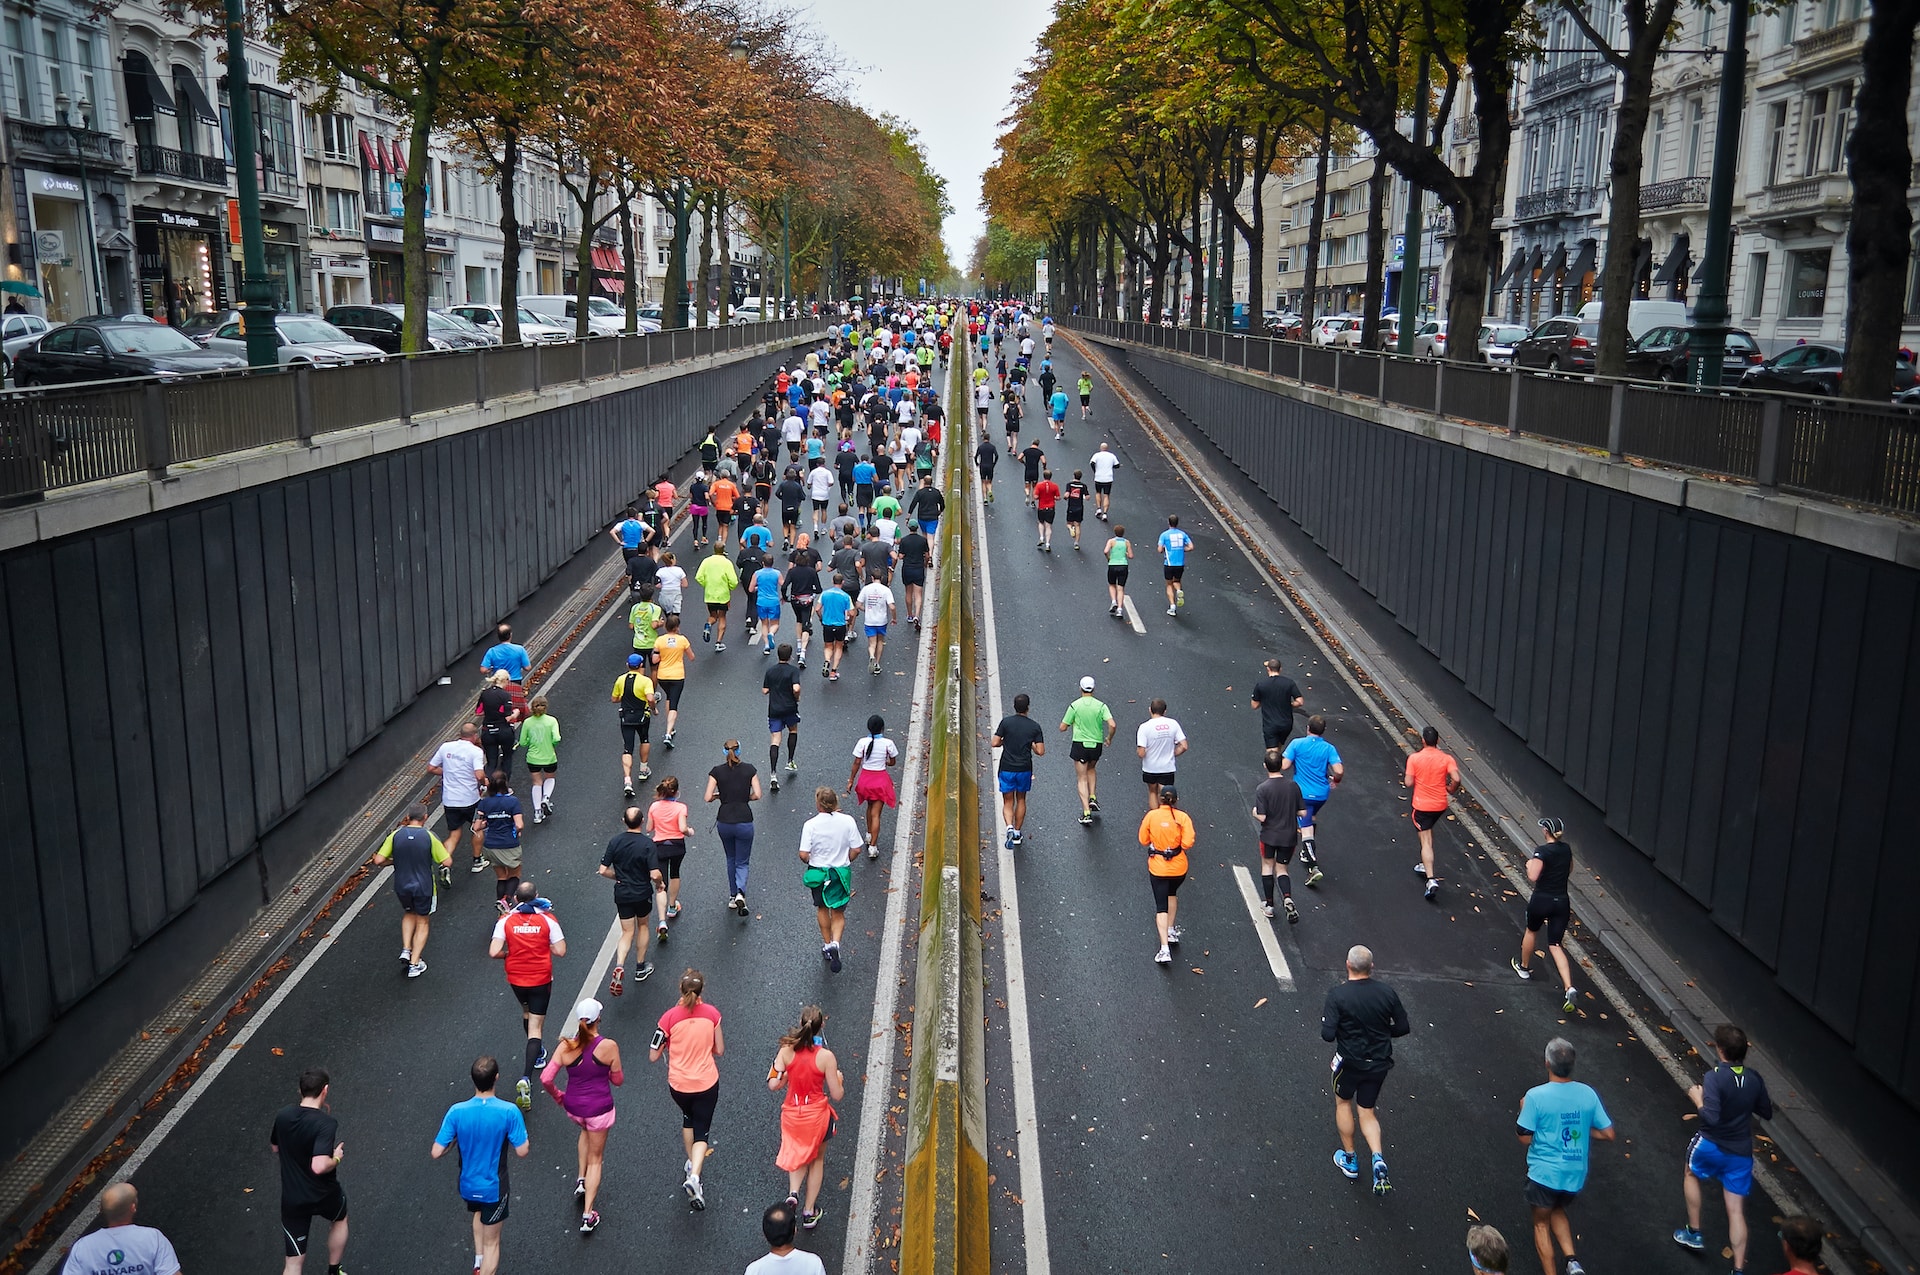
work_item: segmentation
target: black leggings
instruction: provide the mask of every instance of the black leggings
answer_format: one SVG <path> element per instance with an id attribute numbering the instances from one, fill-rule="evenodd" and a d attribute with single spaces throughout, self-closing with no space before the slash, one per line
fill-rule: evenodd
<path id="1" fill-rule="evenodd" d="M 683 1112 L 683 1128 L 690 1130 L 696 1143 L 704 1143 L 708 1141 L 717 1103 L 719 1084 L 697 1093 L 669 1089 L 673 1099 Z"/>
<path id="2" fill-rule="evenodd" d="M 1166 913 L 1169 909 L 1169 901 L 1176 896 L 1185 878 L 1184 874 L 1178 877 L 1150 875 L 1156 913 Z"/>
<path id="3" fill-rule="evenodd" d="M 704 513 L 695 513 L 690 516 L 691 520 L 692 535 L 697 539 L 707 538 L 708 514 Z"/>
<path id="4" fill-rule="evenodd" d="M 515 733 L 510 727 L 499 731 L 483 730 L 481 740 L 485 759 L 486 771 L 489 778 L 497 771 L 510 772 L 515 742 Z"/>

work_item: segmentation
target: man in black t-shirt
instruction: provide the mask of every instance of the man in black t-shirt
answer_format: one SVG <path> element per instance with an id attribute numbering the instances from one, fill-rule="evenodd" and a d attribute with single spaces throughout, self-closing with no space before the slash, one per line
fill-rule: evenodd
<path id="1" fill-rule="evenodd" d="M 1299 837 L 1299 816 L 1307 809 L 1295 781 L 1283 773 L 1282 750 L 1269 748 L 1264 759 L 1266 778 L 1255 790 L 1253 813 L 1260 827 L 1258 840 L 1261 863 L 1261 881 L 1265 916 L 1274 917 L 1274 892 L 1277 884 L 1281 892 L 1288 923 L 1298 924 L 1300 916 L 1292 897 L 1289 864 Z"/>
<path id="2" fill-rule="evenodd" d="M 763 693 L 767 698 L 767 718 L 770 737 L 769 754 L 770 785 L 773 792 L 779 792 L 779 756 L 782 733 L 786 736 L 788 762 L 786 768 L 789 773 L 799 769 L 795 758 L 799 720 L 799 701 L 802 690 L 797 672 L 792 663 L 794 652 L 792 645 L 782 643 L 777 650 L 777 664 L 763 676 Z"/>
<path id="3" fill-rule="evenodd" d="M 1034 503 L 1034 490 L 1041 478 L 1045 462 L 1045 455 L 1037 439 L 1028 444 L 1020 454 L 1025 485 L 1026 503 L 1031 507 Z"/>
<path id="4" fill-rule="evenodd" d="M 1065 520 L 1076 552 L 1081 548 L 1081 525 L 1084 519 L 1085 501 L 1090 489 L 1085 481 L 1081 470 L 1075 469 L 1071 481 L 1062 489 L 1065 500 Z"/>
<path id="5" fill-rule="evenodd" d="M 924 600 L 924 585 L 931 547 L 930 542 L 917 526 L 910 524 L 913 528 L 894 545 L 898 557 L 909 622 L 918 630 L 921 626 L 921 613 Z"/>
<path id="6" fill-rule="evenodd" d="M 998 460 L 998 451 L 989 438 L 983 436 L 975 451 L 975 461 L 981 484 L 984 504 L 992 504 L 994 499 L 992 487 L 993 476 Z"/>
<path id="7" fill-rule="evenodd" d="M 1013 698 L 1014 715 L 1003 718 L 995 728 L 991 746 L 1002 749 L 998 765 L 998 784 L 1006 827 L 1005 844 L 1009 849 L 1023 843 L 1022 831 L 1033 774 L 1033 759 L 1045 753 L 1044 730 L 1028 716 L 1030 697 L 1022 692 Z"/>
<path id="8" fill-rule="evenodd" d="M 790 547 L 796 535 L 801 508 L 807 499 L 806 489 L 799 479 L 797 471 L 790 468 L 776 490 L 776 494 L 781 504 L 782 548 Z"/>
<path id="9" fill-rule="evenodd" d="M 1547 840 L 1531 852 L 1525 868 L 1534 888 L 1528 903 L 1520 956 L 1509 963 L 1522 980 L 1532 978 L 1531 963 L 1540 931 L 1544 928 L 1547 950 L 1562 979 L 1565 990 L 1563 1009 L 1570 1014 L 1576 1007 L 1570 965 L 1561 943 L 1570 920 L 1569 885 L 1573 853 L 1564 840 L 1564 824 L 1559 818 L 1548 816 L 1537 821 Z"/>
<path id="10" fill-rule="evenodd" d="M 1392 1189 L 1382 1151 L 1382 1134 L 1375 1110 L 1381 1086 L 1393 1063 L 1393 1040 L 1410 1033 L 1410 1021 L 1395 990 L 1372 978 L 1373 953 L 1361 944 L 1349 949 L 1346 960 L 1347 981 L 1329 990 L 1324 1003 L 1321 1030 L 1323 1040 L 1335 1044 L 1334 1079 L 1336 1098 L 1336 1123 L 1343 1149 L 1335 1155 L 1336 1166 L 1351 1180 L 1361 1175 L 1354 1144 L 1356 1107 L 1360 1131 L 1372 1153 L 1372 1184 L 1377 1195 Z"/>
<path id="11" fill-rule="evenodd" d="M 328 1220 L 328 1263 L 331 1270 L 339 1269 L 348 1235 L 348 1203 L 336 1171 L 344 1156 L 344 1143 L 337 1141 L 337 1123 L 325 1107 L 331 1081 L 325 1069 L 309 1068 L 299 1076 L 300 1102 L 282 1109 L 275 1117 L 270 1145 L 281 1161 L 281 1216 L 285 1254 L 284 1275 L 301 1275 L 312 1222 L 317 1218 Z"/>
<path id="12" fill-rule="evenodd" d="M 625 830 L 611 838 L 599 863 L 598 874 L 613 881 L 620 935 L 610 978 L 609 994 L 618 997 L 624 992 L 625 962 L 629 950 L 637 945 L 635 981 L 645 980 L 654 970 L 647 957 L 651 936 L 648 920 L 653 912 L 655 888 L 663 884 L 653 841 L 643 830 L 646 816 L 640 806 L 628 806 L 624 813 Z"/>
<path id="13" fill-rule="evenodd" d="M 1252 692 L 1251 705 L 1260 711 L 1264 749 L 1284 748 L 1292 732 L 1294 710 L 1305 703 L 1300 689 L 1293 679 L 1283 674 L 1281 660 L 1269 657 L 1264 663 L 1265 675 L 1256 684 Z"/>

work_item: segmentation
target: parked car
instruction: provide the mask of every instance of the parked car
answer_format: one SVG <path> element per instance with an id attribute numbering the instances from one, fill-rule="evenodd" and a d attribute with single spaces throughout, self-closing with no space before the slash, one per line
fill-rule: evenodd
<path id="1" fill-rule="evenodd" d="M 283 366 L 332 366 L 383 359 L 386 353 L 374 345 L 356 341 L 343 331 L 315 314 L 277 314 L 275 323 L 279 362 Z M 215 331 L 205 344 L 206 349 L 246 358 L 246 343 L 238 318 Z"/>
<path id="2" fill-rule="evenodd" d="M 325 312 L 325 320 L 341 330 L 352 339 L 378 348 L 388 354 L 399 353 L 401 346 L 403 306 L 396 304 L 335 306 Z M 487 338 L 453 321 L 445 314 L 429 310 L 426 347 L 433 350 L 479 347 L 489 343 Z"/>
<path id="3" fill-rule="evenodd" d="M 1561 315 L 1544 320 L 1525 338 L 1513 345 L 1512 361 L 1518 366 L 1540 368 L 1554 372 L 1591 373 L 1595 368 L 1599 326 L 1598 321 L 1586 322 L 1573 315 Z"/>
<path id="4" fill-rule="evenodd" d="M 6 314 L 0 326 L 0 380 L 11 374 L 11 361 L 19 351 L 32 345 L 48 332 L 52 325 L 42 316 L 29 313 Z"/>
<path id="5" fill-rule="evenodd" d="M 1447 320 L 1429 320 L 1421 325 L 1414 333 L 1412 352 L 1417 356 L 1423 357 L 1444 358 L 1446 354 L 1446 343 L 1448 324 Z"/>
<path id="6" fill-rule="evenodd" d="M 1775 389 L 1830 396 L 1838 394 L 1840 376 L 1844 361 L 1844 350 L 1828 344 L 1810 343 L 1794 346 L 1746 371 L 1739 382 L 1743 388 Z M 1893 386 L 1896 395 L 1914 387 L 1917 379 L 1914 364 L 1906 358 L 1897 356 Z"/>
<path id="7" fill-rule="evenodd" d="M 1379 323 L 1376 336 L 1377 348 L 1385 352 L 1397 352 L 1401 329 L 1398 313 L 1390 316 L 1384 316 Z"/>
<path id="8" fill-rule="evenodd" d="M 1661 326 L 1651 329 L 1636 340 L 1630 339 L 1626 357 L 1627 375 L 1666 382 L 1685 383 L 1690 379 L 1690 365 L 1697 340 L 1696 328 Z M 1748 368 L 1764 361 L 1758 344 L 1747 331 L 1728 328 L 1722 364 L 1722 385 L 1737 384 Z"/>
<path id="9" fill-rule="evenodd" d="M 1477 339 L 1477 345 L 1481 358 L 1490 364 L 1508 366 L 1513 364 L 1514 347 L 1529 336 L 1528 329 L 1522 325 L 1493 319 L 1483 321 Z"/>
<path id="10" fill-rule="evenodd" d="M 193 313 L 175 329 L 204 347 L 212 336 L 221 328 L 238 320 L 239 311 L 233 307 L 218 311 L 204 311 Z"/>
<path id="11" fill-rule="evenodd" d="M 133 322 L 117 319 L 79 320 L 49 331 L 35 345 L 21 350 L 12 363 L 16 385 L 39 386 L 146 376 L 171 378 L 196 373 L 245 369 L 246 358 L 203 349 L 175 329 L 149 321 Z"/>
<path id="12" fill-rule="evenodd" d="M 1630 336 L 1637 338 L 1657 327 L 1664 326 L 1682 328 L 1689 326 L 1685 302 L 1670 300 L 1636 300 L 1629 301 L 1627 327 Z M 1584 322 L 1599 323 L 1603 304 L 1599 301 L 1591 301 L 1581 307 L 1577 317 Z"/>
<path id="13" fill-rule="evenodd" d="M 571 295 L 555 294 L 538 294 L 520 298 L 520 305 L 549 321 L 561 324 L 570 331 L 577 331 L 577 298 Z M 617 335 L 625 329 L 625 318 L 623 308 L 603 297 L 591 295 L 588 299 L 588 335 Z M 641 331 L 647 331 L 646 325 L 642 322 Z"/>
<path id="14" fill-rule="evenodd" d="M 479 338 L 480 343 L 489 346 L 501 345 L 501 338 L 498 331 L 485 328 L 447 309 L 429 308 L 429 331 L 434 331 L 437 327 L 444 333 L 448 326 L 469 339 L 468 343 L 472 345 L 472 338 Z"/>
<path id="15" fill-rule="evenodd" d="M 1283 311 L 1267 320 L 1264 326 L 1267 335 L 1271 337 L 1299 340 L 1303 337 L 1301 319 L 1298 314 Z"/>
<path id="16" fill-rule="evenodd" d="M 1326 347 L 1334 345 L 1338 334 L 1349 326 L 1357 326 L 1357 320 L 1349 316 L 1322 316 L 1314 321 L 1308 338 L 1314 346 Z"/>
<path id="17" fill-rule="evenodd" d="M 524 307 L 516 307 L 521 342 L 543 344 L 564 342 L 572 339 L 572 330 L 535 314 Z M 451 307 L 449 313 L 491 333 L 500 334 L 504 332 L 503 307 L 490 304 L 467 304 Z"/>
<path id="18" fill-rule="evenodd" d="M 1359 349 L 1364 331 L 1364 320 L 1359 316 L 1346 316 L 1344 324 L 1332 333 L 1330 344 L 1336 347 Z"/>

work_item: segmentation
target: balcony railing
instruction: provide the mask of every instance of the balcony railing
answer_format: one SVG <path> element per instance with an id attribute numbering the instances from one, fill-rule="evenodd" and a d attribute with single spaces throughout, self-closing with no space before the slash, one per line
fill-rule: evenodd
<path id="1" fill-rule="evenodd" d="M 1709 177 L 1695 176 L 1652 183 L 1642 187 L 1640 203 L 1643 213 L 1696 205 L 1704 206 L 1708 199 Z"/>
<path id="2" fill-rule="evenodd" d="M 157 176 L 224 187 L 227 181 L 227 166 L 222 157 L 201 155 L 158 146 L 138 145 L 135 149 L 135 165 L 137 173 L 144 176 Z"/>
<path id="3" fill-rule="evenodd" d="M 83 160 L 90 165 L 115 168 L 125 166 L 123 143 L 107 133 L 56 125 L 51 126 L 10 119 L 6 121 L 6 133 L 10 150 L 22 158 L 37 159 Z"/>
<path id="4" fill-rule="evenodd" d="M 1764 220 L 1792 217 L 1805 217 L 1825 211 L 1845 210 L 1852 201 L 1851 181 L 1843 174 L 1822 174 L 1772 185 L 1748 202 L 1748 216 Z"/>
<path id="5" fill-rule="evenodd" d="M 1591 206 L 1593 192 L 1579 186 L 1566 186 L 1517 197 L 1515 207 L 1515 220 L 1536 220 L 1582 212 Z"/>
<path id="6" fill-rule="evenodd" d="M 1796 64 L 1823 57 L 1848 48 L 1861 40 L 1864 33 L 1864 20 L 1855 20 L 1841 23 L 1793 42 L 1793 56 Z"/>
<path id="7" fill-rule="evenodd" d="M 1535 103 L 1571 90 L 1592 80 L 1601 64 L 1597 57 L 1581 57 L 1538 75 L 1533 79 L 1529 93 L 1529 101 Z"/>

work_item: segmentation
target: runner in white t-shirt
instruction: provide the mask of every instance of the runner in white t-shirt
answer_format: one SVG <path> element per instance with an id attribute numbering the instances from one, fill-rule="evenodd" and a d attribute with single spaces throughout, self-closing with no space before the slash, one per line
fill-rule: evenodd
<path id="1" fill-rule="evenodd" d="M 1090 458 L 1089 465 L 1094 480 L 1095 518 L 1105 521 L 1110 520 L 1110 506 L 1112 486 L 1119 458 L 1112 452 L 1107 444 L 1103 442 L 1096 453 Z"/>
<path id="2" fill-rule="evenodd" d="M 836 974 L 842 968 L 840 952 L 846 907 L 851 895 L 851 857 L 861 843 L 861 830 L 852 816 L 838 810 L 838 796 L 832 787 L 819 786 L 815 795 L 818 813 L 806 821 L 801 832 L 799 856 L 807 865 L 805 880 L 812 894 L 822 941 L 822 957 Z"/>
<path id="3" fill-rule="evenodd" d="M 895 618 L 895 602 L 889 587 L 876 578 L 862 588 L 855 600 L 862 610 L 870 660 L 870 673 L 878 675 L 888 628 Z"/>
<path id="4" fill-rule="evenodd" d="M 1136 750 L 1141 760 L 1143 781 L 1149 789 L 1149 812 L 1159 808 L 1160 787 L 1175 783 L 1176 757 L 1188 750 L 1187 738 L 1178 722 L 1165 714 L 1167 707 L 1165 700 L 1156 698 L 1150 702 L 1150 718 L 1137 729 Z"/>
<path id="5" fill-rule="evenodd" d="M 806 480 L 812 511 L 812 532 L 816 538 L 826 533 L 829 509 L 837 482 L 836 470 L 824 464 L 809 471 Z"/>

